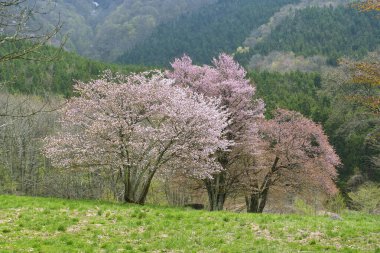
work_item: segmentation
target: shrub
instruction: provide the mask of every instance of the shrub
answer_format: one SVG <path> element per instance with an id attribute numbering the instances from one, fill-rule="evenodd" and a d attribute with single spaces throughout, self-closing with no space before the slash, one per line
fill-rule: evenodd
<path id="1" fill-rule="evenodd" d="M 355 209 L 368 213 L 379 213 L 380 209 L 380 186 L 379 184 L 371 183 L 372 182 L 364 184 L 362 186 L 358 188 L 358 190 L 354 192 L 351 192 L 347 195 L 352 199 L 353 205 Z"/>
<path id="2" fill-rule="evenodd" d="M 329 211 L 331 212 L 340 214 L 343 210 L 345 210 L 347 206 L 346 205 L 344 197 L 341 194 L 337 194 L 332 197 L 326 200 L 325 204 L 324 202 L 324 207 Z"/>
<path id="3" fill-rule="evenodd" d="M 311 205 L 307 204 L 304 200 L 297 198 L 296 198 L 294 202 L 294 209 L 296 213 L 306 215 L 313 215 L 315 214 L 315 210 Z"/>

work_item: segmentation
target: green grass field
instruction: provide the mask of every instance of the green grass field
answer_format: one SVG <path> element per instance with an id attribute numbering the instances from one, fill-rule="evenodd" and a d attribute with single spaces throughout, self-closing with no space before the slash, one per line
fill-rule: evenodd
<path id="1" fill-rule="evenodd" d="M 8 196 L 0 196 L 0 252 L 282 252 L 380 252 L 380 216 L 372 216 L 353 213 L 342 214 L 343 220 L 333 220 L 329 217 L 289 215 L 257 214 L 240 214 L 225 212 L 212 212 L 151 206 L 141 206 L 90 201 L 77 201 L 56 199 Z"/>

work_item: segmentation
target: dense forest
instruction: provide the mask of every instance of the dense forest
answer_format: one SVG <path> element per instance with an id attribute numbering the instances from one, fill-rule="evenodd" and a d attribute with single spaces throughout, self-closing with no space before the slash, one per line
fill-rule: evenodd
<path id="1" fill-rule="evenodd" d="M 95 1 L 85 0 L 80 1 L 66 0 L 60 0 L 56 1 L 36 1 L 47 15 L 36 15 L 35 22 L 47 29 L 62 20 L 63 24 L 61 31 L 62 36 L 68 35 L 68 40 L 65 46 L 68 50 L 77 52 L 87 57 L 110 61 L 114 61 L 116 58 L 132 48 L 135 44 L 140 42 L 152 32 L 156 26 L 177 17 L 183 13 L 187 13 L 214 2 L 216 0 L 158 0 L 152 1 L 130 0 L 99 0 Z"/>
<path id="2" fill-rule="evenodd" d="M 209 63 L 212 58 L 216 56 L 221 52 L 232 52 L 242 43 L 252 30 L 267 22 L 269 18 L 283 6 L 290 3 L 295 3 L 300 0 L 271 0 L 265 1 L 253 0 L 242 0 L 232 1 L 222 0 L 210 6 L 189 14 L 184 15 L 167 23 L 158 26 L 152 34 L 136 47 L 119 58 L 118 61 L 122 63 L 168 66 L 168 62 L 172 61 L 176 57 L 182 56 L 185 53 L 189 55 L 198 63 Z"/>
<path id="3" fill-rule="evenodd" d="M 36 22 L 43 25 L 46 29 L 56 24 L 60 19 L 64 20 L 60 36 L 69 35 L 65 48 L 91 58 L 124 63 L 167 66 L 170 61 L 184 53 L 190 54 L 197 63 L 208 63 L 212 57 L 223 51 L 233 53 L 262 25 L 268 25 L 269 33 L 254 45 L 249 51 L 237 52 L 237 59 L 246 66 L 253 55 L 266 55 L 274 51 L 293 52 L 297 55 L 309 56 L 320 55 L 327 56 L 330 64 L 343 55 L 362 57 L 369 51 L 373 51 L 378 43 L 380 27 L 373 13 L 361 13 L 351 8 L 340 6 L 301 8 L 291 12 L 292 6 L 326 5 L 325 1 L 304 1 L 296 0 L 266 1 L 217 1 L 213 0 L 203 1 L 196 0 L 188 1 L 166 1 L 162 2 L 150 1 L 149 4 L 133 0 L 82 2 L 61 0 L 52 6 L 48 5 L 47 10 L 53 10 L 46 15 L 38 16 Z M 277 12 L 282 18 L 278 25 L 271 27 L 270 18 Z"/>
<path id="4" fill-rule="evenodd" d="M 299 55 L 308 56 L 321 55 L 336 59 L 343 56 L 362 57 L 366 55 L 368 51 L 374 51 L 378 46 L 380 42 L 380 25 L 375 13 L 370 13 L 364 14 L 351 8 L 340 7 L 334 8 L 308 8 L 297 11 L 294 17 L 289 17 L 276 27 L 267 38 L 257 44 L 251 51 L 252 54 L 259 54 L 266 55 L 273 51 L 291 51 Z"/>
<path id="5" fill-rule="evenodd" d="M 43 95 L 53 94 L 60 95 L 67 97 L 72 95 L 72 86 L 76 80 L 87 81 L 100 76 L 106 70 L 123 73 L 138 72 L 148 68 L 141 66 L 135 66 L 108 64 L 101 62 L 87 59 L 78 55 L 75 53 L 65 52 L 50 46 L 46 46 L 29 57 L 33 60 L 28 61 L 22 60 L 17 60 L 5 62 L 0 64 L 0 82 L 4 88 L 10 92 L 15 93 L 20 92 L 24 94 Z M 0 54 L 5 54 L 12 49 L 10 47 L 26 48 L 28 44 L 18 43 L 17 45 L 5 44 L 0 49 Z"/>
<path id="6" fill-rule="evenodd" d="M 247 1 L 246 4 L 231 2 L 227 12 L 223 13 L 224 7 L 217 8 L 222 2 L 215 4 L 216 8 L 210 10 L 206 9 L 183 17 L 177 20 L 159 26 L 151 36 L 131 51 L 119 58 L 120 62 L 153 65 L 165 65 L 174 58 L 186 53 L 193 57 L 197 63 L 206 63 L 219 52 L 224 51 L 232 53 L 248 36 L 250 32 L 267 21 L 269 17 L 283 5 L 278 1 L 274 4 L 269 2 L 261 3 L 263 9 L 259 9 L 254 2 Z M 364 14 L 347 7 L 311 7 L 296 11 L 295 15 L 285 18 L 270 34 L 247 52 L 237 53 L 237 58 L 242 64 L 247 65 L 251 56 L 255 54 L 266 55 L 273 51 L 293 52 L 297 55 L 310 56 L 319 55 L 327 57 L 330 64 L 336 64 L 336 59 L 344 55 L 355 57 L 363 57 L 368 52 L 376 49 L 380 39 L 380 25 L 373 13 Z M 243 12 L 247 11 L 247 15 L 239 15 Z M 225 24 L 219 20 L 229 20 Z M 248 10 L 252 5 L 253 11 Z"/>

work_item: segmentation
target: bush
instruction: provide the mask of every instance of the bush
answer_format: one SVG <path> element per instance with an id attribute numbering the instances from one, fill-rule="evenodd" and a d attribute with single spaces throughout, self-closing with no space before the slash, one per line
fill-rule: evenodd
<path id="1" fill-rule="evenodd" d="M 324 206 L 328 211 L 339 214 L 343 212 L 342 211 L 346 209 L 346 205 L 344 197 L 340 194 L 336 194 L 336 195 L 328 199 L 324 204 Z"/>
<path id="2" fill-rule="evenodd" d="M 371 183 L 367 183 L 359 187 L 357 191 L 348 193 L 349 196 L 352 200 L 353 206 L 358 210 L 371 214 L 380 212 L 380 186 L 379 184 Z"/>
<path id="3" fill-rule="evenodd" d="M 5 168 L 1 167 L 0 168 L 0 194 L 8 193 L 12 194 L 16 192 L 17 190 L 17 182 L 15 182 L 12 178 L 10 174 Z"/>
<path id="4" fill-rule="evenodd" d="M 296 199 L 294 202 L 294 209 L 296 213 L 304 215 L 315 215 L 315 208 L 308 204 L 304 201 L 304 200 L 297 198 Z"/>

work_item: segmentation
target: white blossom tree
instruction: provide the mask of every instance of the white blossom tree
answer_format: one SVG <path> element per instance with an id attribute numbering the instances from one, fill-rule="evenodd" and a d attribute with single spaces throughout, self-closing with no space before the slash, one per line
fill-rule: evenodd
<path id="1" fill-rule="evenodd" d="M 218 99 L 204 97 L 186 88 L 174 86 L 172 80 L 163 77 L 162 73 L 144 73 L 127 76 L 106 74 L 102 79 L 86 83 L 76 83 L 75 89 L 79 96 L 70 99 L 62 112 L 62 128 L 56 135 L 46 138 L 44 152 L 52 161 L 54 165 L 66 168 L 99 168 L 108 169 L 113 173 L 117 173 L 124 185 L 124 201 L 132 203 L 144 204 L 152 178 L 158 173 L 170 173 L 179 172 L 200 178 L 208 178 L 222 169 L 213 156 L 217 150 L 225 150 L 232 143 L 223 137 L 225 129 L 228 123 L 228 115 L 221 107 Z"/>

